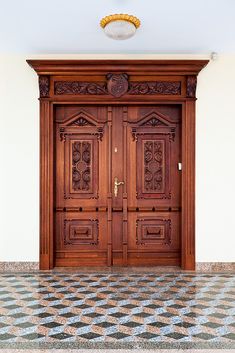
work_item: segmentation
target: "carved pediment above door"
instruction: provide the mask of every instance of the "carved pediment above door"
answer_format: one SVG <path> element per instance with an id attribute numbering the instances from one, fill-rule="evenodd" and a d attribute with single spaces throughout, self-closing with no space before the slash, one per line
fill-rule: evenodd
<path id="1" fill-rule="evenodd" d="M 134 140 L 137 140 L 138 136 L 139 135 L 143 135 L 152 133 L 159 134 L 163 133 L 166 134 L 170 135 L 171 139 L 173 140 L 174 138 L 176 123 L 172 121 L 171 120 L 170 118 L 154 110 L 153 110 L 140 118 L 137 122 L 132 124 L 132 135 Z"/>
<path id="2" fill-rule="evenodd" d="M 98 125 L 98 122 L 96 117 L 89 113 L 85 110 L 81 108 L 75 113 L 71 115 L 67 116 L 65 116 L 63 120 L 57 122 L 61 122 L 64 126 L 94 126 Z"/>
<path id="3" fill-rule="evenodd" d="M 70 117 L 66 117 L 63 121 L 60 121 L 59 128 L 60 137 L 61 141 L 65 141 L 65 139 L 66 135 L 71 134 L 69 135 L 78 134 L 89 134 L 97 136 L 98 140 L 102 140 L 104 128 L 104 123 L 99 123 L 96 117 L 95 117 L 87 112 L 83 109 L 81 109 Z"/>
<path id="4" fill-rule="evenodd" d="M 138 126 L 154 126 L 152 127 L 158 126 L 162 126 L 171 127 L 175 126 L 175 124 L 171 119 L 171 118 L 165 115 L 164 115 L 156 110 L 153 110 L 140 117 L 137 122 Z"/>

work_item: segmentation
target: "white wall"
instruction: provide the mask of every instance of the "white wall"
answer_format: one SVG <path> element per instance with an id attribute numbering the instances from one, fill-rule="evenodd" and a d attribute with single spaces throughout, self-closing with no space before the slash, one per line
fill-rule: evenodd
<path id="1" fill-rule="evenodd" d="M 39 241 L 39 185 L 39 119 L 37 78 L 27 65 L 24 57 L 13 57 L 0 57 L 0 168 L 0 261 L 38 261 Z"/>
<path id="2" fill-rule="evenodd" d="M 0 63 L 0 208 L 0 261 L 38 261 L 39 240 L 39 121 L 37 76 L 28 66 L 24 60 L 33 56 L 27 56 L 0 56 Z M 197 136 L 196 217 L 196 231 L 197 261 L 207 262 L 226 261 L 235 261 L 235 209 L 234 205 L 235 195 L 235 111 L 234 107 L 235 97 L 235 55 L 220 55 L 218 60 L 210 63 L 201 73 L 198 80 L 197 125 Z M 182 56 L 162 56 L 156 55 L 155 58 L 182 58 Z M 183 58 L 191 58 L 184 55 Z"/>
<path id="3" fill-rule="evenodd" d="M 197 170 L 196 175 L 196 210 L 197 222 L 196 220 L 197 261 L 235 261 L 235 148 L 235 55 L 219 57 L 217 61 L 211 62 L 201 73 L 198 78 L 197 105 L 197 129 L 196 166 Z"/>

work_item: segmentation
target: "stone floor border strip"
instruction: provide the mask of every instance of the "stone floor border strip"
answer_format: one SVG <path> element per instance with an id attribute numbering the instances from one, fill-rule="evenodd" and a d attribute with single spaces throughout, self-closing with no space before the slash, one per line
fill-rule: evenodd
<path id="1" fill-rule="evenodd" d="M 216 350 L 229 349 L 235 349 L 235 343 L 207 342 L 160 342 L 156 343 L 152 342 L 143 342 L 137 343 L 125 342 L 83 342 L 85 343 L 77 342 L 41 342 L 13 343 L 8 342 L 4 343 L 0 343 L 0 349 L 67 349 L 89 349 L 95 350 L 112 349 L 110 350 L 119 349 L 123 349 L 128 350 L 139 349 L 143 350 L 150 349 L 157 349 L 161 350 L 165 349 L 170 350 L 177 349 L 175 350 L 184 349 L 182 350 L 191 349 L 212 349 Z"/>
<path id="2" fill-rule="evenodd" d="M 180 267 L 168 266 L 146 267 L 134 267 L 131 266 L 127 267 L 120 268 L 112 267 L 104 267 L 96 268 L 96 271 L 103 271 L 108 273 L 112 273 L 117 271 L 118 269 L 120 273 L 127 273 L 127 271 L 136 271 L 145 272 L 149 271 L 164 272 L 182 272 L 186 273 L 189 271 L 183 271 Z M 196 262 L 196 272 L 206 273 L 209 272 L 221 273 L 230 272 L 235 273 L 235 262 Z M 0 272 L 11 272 L 34 271 L 39 271 L 39 262 L 0 262 Z M 55 268 L 48 272 L 66 271 L 67 272 L 91 272 L 95 269 L 91 267 L 74 267 L 72 268 Z M 46 270 L 42 272 L 47 272 Z"/>
<path id="3" fill-rule="evenodd" d="M 101 350 L 99 349 L 94 352 L 97 353 L 142 353 L 140 352 L 149 353 L 169 353 L 169 350 L 163 349 L 162 350 L 156 349 L 152 350 L 154 349 L 148 350 L 150 349 L 132 349 L 134 350 L 126 349 L 117 349 L 112 350 L 108 349 Z M 1 350 L 0 348 L 0 353 L 52 353 L 52 351 L 51 350 L 43 349 L 37 350 L 39 349 L 25 349 L 15 349 L 11 349 Z M 218 350 L 213 350 L 215 349 L 209 351 L 204 349 L 203 350 L 199 349 L 190 349 L 190 353 L 218 353 Z M 63 349 L 59 349 L 55 352 L 62 353 L 74 353 L 74 350 L 70 349 L 65 350 Z M 173 349 L 170 353 L 184 353 L 189 350 L 185 350 L 177 349 L 177 350 Z M 222 353 L 235 353 L 235 349 L 224 349 L 220 351 L 224 352 Z M 77 351 L 80 353 L 90 353 L 90 349 L 78 349 Z"/>

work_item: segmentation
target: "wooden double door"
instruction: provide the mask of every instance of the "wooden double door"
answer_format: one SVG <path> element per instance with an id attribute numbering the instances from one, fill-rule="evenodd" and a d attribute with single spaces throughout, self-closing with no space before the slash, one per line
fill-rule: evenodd
<path id="1" fill-rule="evenodd" d="M 117 265 L 121 266 L 132 265 L 181 265 L 181 238 L 180 234 L 181 206 L 181 173 L 180 169 L 181 155 L 181 106 L 176 104 L 145 105 L 120 105 L 116 106 L 98 105 L 58 105 L 54 112 L 55 136 L 55 155 L 54 222 L 54 266 L 94 266 Z"/>

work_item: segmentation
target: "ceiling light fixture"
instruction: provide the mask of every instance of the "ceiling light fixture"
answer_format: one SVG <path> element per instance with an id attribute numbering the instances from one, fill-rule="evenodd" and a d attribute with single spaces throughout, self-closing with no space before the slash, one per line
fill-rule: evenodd
<path id="1" fill-rule="evenodd" d="M 112 14 L 114 15 L 109 15 L 103 18 L 100 22 L 101 27 L 103 28 L 106 35 L 112 39 L 121 40 L 127 39 L 131 37 L 135 34 L 136 30 L 140 25 L 140 20 L 136 17 L 132 15 L 124 14 Z"/>

